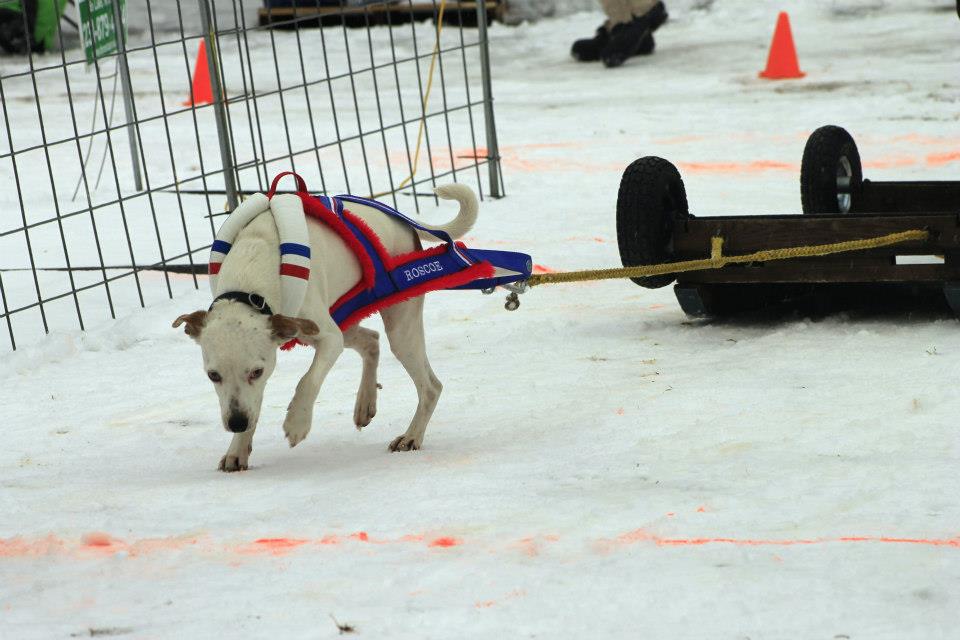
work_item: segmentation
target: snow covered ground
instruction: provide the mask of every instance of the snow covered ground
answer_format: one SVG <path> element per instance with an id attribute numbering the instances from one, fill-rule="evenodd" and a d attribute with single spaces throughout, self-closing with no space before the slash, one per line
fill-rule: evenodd
<path id="1" fill-rule="evenodd" d="M 3 358 L 0 381 L 4 442 L 0 455 L 0 637 L 18 639 L 112 635 L 135 638 L 332 638 L 348 630 L 367 638 L 516 638 L 929 639 L 960 637 L 960 503 L 957 372 L 960 334 L 955 319 L 845 318 L 741 324 L 690 322 L 667 289 L 648 291 L 623 281 L 535 289 L 515 314 L 502 311 L 502 298 L 459 293 L 432 294 L 426 308 L 431 362 L 446 387 L 421 452 L 389 454 L 385 445 L 405 428 L 416 404 L 412 384 L 385 348 L 379 414 L 361 434 L 350 425 L 360 359 L 348 352 L 325 383 L 309 439 L 290 451 L 280 431 L 284 408 L 311 355 L 304 348 L 284 355 L 268 389 L 249 471 L 234 475 L 215 471 L 228 440 L 196 346 L 168 323 L 210 302 L 204 288 L 80 332 L 63 330 Z M 508 198 L 485 202 L 471 244 L 527 251 L 544 267 L 561 270 L 618 264 L 613 209 L 621 170 L 637 156 L 661 155 L 681 167 L 694 214 L 799 212 L 798 167 L 806 135 L 821 124 L 842 124 L 856 136 L 869 178 L 952 179 L 960 166 L 960 24 L 948 2 L 730 2 L 678 13 L 657 35 L 658 53 L 614 71 L 573 62 L 566 55 L 573 39 L 590 35 L 602 16 L 587 13 L 491 32 L 498 119 Z M 778 9 L 789 8 L 805 79 L 778 83 L 758 80 Z M 427 210 L 425 218 L 443 220 L 450 210 Z M 17 206 L 5 189 L 4 209 Z"/>

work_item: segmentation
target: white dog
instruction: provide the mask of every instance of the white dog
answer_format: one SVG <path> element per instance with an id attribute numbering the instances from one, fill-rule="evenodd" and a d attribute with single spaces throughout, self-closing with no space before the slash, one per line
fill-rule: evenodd
<path id="1" fill-rule="evenodd" d="M 287 411 L 283 427 L 291 448 L 303 440 L 311 429 L 312 413 L 322 382 L 345 347 L 355 349 L 362 357 L 362 371 L 353 420 L 358 429 L 368 425 L 376 413 L 379 333 L 355 325 L 343 333 L 330 316 L 329 307 L 361 280 L 361 266 L 352 252 L 335 232 L 314 218 L 307 218 L 311 250 L 311 275 L 299 318 L 265 314 L 246 301 L 217 299 L 208 311 L 201 310 L 178 317 L 172 326 L 186 324 L 185 332 L 201 345 L 204 367 L 218 394 L 224 428 L 235 434 L 218 467 L 223 471 L 246 470 L 252 447 L 252 439 L 259 418 L 265 384 L 275 368 L 278 346 L 294 338 L 315 349 L 313 361 L 298 385 Z M 417 410 L 406 432 L 389 443 L 390 451 L 418 450 L 443 387 L 430 367 L 426 353 L 422 313 L 424 300 L 422 295 L 380 311 L 391 349 L 415 383 L 418 396 Z M 269 210 L 259 215 L 239 233 L 220 270 L 216 294 L 233 291 L 247 292 L 273 309 L 280 309 L 279 238 L 274 220 Z M 363 220 L 379 237 L 387 251 L 396 256 L 420 249 L 419 236 L 432 241 L 434 237 L 417 231 L 370 207 L 352 203 L 349 210 Z M 435 190 L 441 198 L 457 200 L 461 207 L 455 219 L 439 228 L 457 239 L 468 233 L 477 219 L 477 198 L 469 187 L 450 183 Z M 275 198 L 298 198 L 294 195 L 279 195 Z"/>

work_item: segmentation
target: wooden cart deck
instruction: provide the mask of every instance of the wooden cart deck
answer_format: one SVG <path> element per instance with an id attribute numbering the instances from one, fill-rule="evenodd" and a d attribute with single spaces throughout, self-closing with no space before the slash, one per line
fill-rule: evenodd
<path id="1" fill-rule="evenodd" d="M 866 238 L 915 229 L 930 231 L 929 239 L 863 251 L 794 260 L 726 266 L 721 269 L 678 274 L 675 292 L 684 311 L 693 316 L 723 315 L 727 312 L 768 305 L 828 285 L 849 295 L 870 291 L 873 296 L 884 296 L 884 285 L 906 285 L 911 291 L 942 296 L 954 311 L 960 316 L 960 213 L 929 212 L 905 214 L 898 213 L 692 217 L 675 226 L 672 235 L 673 252 L 677 260 L 695 259 L 709 255 L 711 238 L 723 237 L 725 255 L 738 255 L 768 249 L 839 242 Z"/>
<path id="2" fill-rule="evenodd" d="M 709 255 L 711 237 L 724 238 L 724 253 L 728 255 L 744 254 L 767 249 L 831 243 L 872 237 L 914 229 L 930 231 L 930 239 L 852 253 L 775 262 L 728 266 L 722 269 L 679 274 L 677 282 L 879 282 L 960 280 L 960 215 L 947 213 L 905 214 L 861 214 L 705 217 L 690 218 L 674 229 L 673 250 L 677 260 L 693 259 Z M 940 264 L 905 264 L 898 256 L 943 256 Z"/>
<path id="3" fill-rule="evenodd" d="M 259 25 L 281 28 L 309 27 L 339 25 L 344 22 L 349 26 L 361 26 L 367 24 L 378 24 L 387 22 L 400 23 L 412 20 L 420 21 L 434 18 L 439 12 L 440 2 L 418 2 L 409 1 L 377 3 L 358 6 L 341 6 L 337 4 L 326 6 L 286 7 L 259 8 Z M 455 24 L 476 25 L 477 2 L 466 0 L 449 0 L 445 8 L 445 22 L 449 21 Z M 485 4 L 490 20 L 499 19 L 503 4 L 498 0 L 488 0 Z"/>

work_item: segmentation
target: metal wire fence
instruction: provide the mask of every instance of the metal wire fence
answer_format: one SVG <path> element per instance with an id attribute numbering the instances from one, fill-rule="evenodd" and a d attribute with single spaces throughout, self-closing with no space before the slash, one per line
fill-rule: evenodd
<path id="1" fill-rule="evenodd" d="M 351 6 L 344 0 L 316 0 L 312 8 L 273 12 L 252 0 L 128 0 L 127 6 L 107 0 L 89 0 L 88 8 L 112 8 L 114 25 L 127 28 L 114 53 L 95 52 L 89 64 L 81 40 L 82 21 L 60 20 L 49 52 L 0 56 L 0 186 L 0 315 L 11 350 L 51 332 L 82 329 L 122 313 L 200 286 L 218 217 L 248 193 L 266 191 L 274 174 L 293 169 L 303 176 L 313 192 L 376 195 L 401 210 L 418 212 L 438 181 L 470 181 L 483 196 L 502 196 L 486 36 L 488 4 L 447 0 Z M 212 101 L 191 100 L 193 80 L 209 71 Z M 23 33 L 31 33 L 29 11 L 22 11 Z"/>

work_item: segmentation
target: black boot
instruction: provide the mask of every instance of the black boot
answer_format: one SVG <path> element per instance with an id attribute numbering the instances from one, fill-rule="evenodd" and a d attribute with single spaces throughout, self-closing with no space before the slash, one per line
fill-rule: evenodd
<path id="1" fill-rule="evenodd" d="M 573 45 L 571 50 L 571 54 L 576 60 L 586 62 L 599 60 L 603 50 L 609 42 L 609 33 L 605 25 L 601 25 L 597 30 L 596 34 L 593 38 L 576 40 Z"/>
<path id="2" fill-rule="evenodd" d="M 669 16 L 662 1 L 652 7 L 645 16 L 650 21 L 651 31 L 655 31 L 667 21 Z"/>
<path id="3" fill-rule="evenodd" d="M 605 24 L 599 27 L 594 37 L 589 39 L 581 39 L 574 42 L 570 53 L 576 60 L 586 62 L 600 60 L 603 50 L 608 44 L 610 40 L 610 33 Z M 642 39 L 634 55 L 647 55 L 652 54 L 655 48 L 655 41 L 651 32 L 655 31 L 667 21 L 668 15 L 663 2 L 658 2 L 644 17 L 650 21 L 650 33 Z"/>
<path id="4" fill-rule="evenodd" d="M 584 62 L 590 62 L 599 60 L 603 50 L 609 42 L 609 33 L 604 25 L 598 28 L 597 33 L 594 38 L 588 39 L 583 39 L 575 41 L 571 50 L 571 54 L 576 60 Z M 655 42 L 652 34 L 648 34 L 646 38 L 641 42 L 635 55 L 647 55 L 652 54 L 655 48 Z"/>
<path id="5" fill-rule="evenodd" d="M 668 15 L 662 2 L 658 2 L 652 9 L 642 16 L 635 17 L 628 23 L 617 25 L 610 31 L 607 42 L 600 54 L 606 67 L 618 67 L 628 58 L 635 55 L 647 55 L 652 54 L 655 44 L 652 33 L 668 20 Z"/>
<path id="6" fill-rule="evenodd" d="M 615 25 L 611 31 L 608 43 L 601 52 L 601 57 L 605 66 L 611 68 L 620 66 L 630 57 L 638 54 L 642 45 L 647 39 L 652 37 L 652 30 L 649 21 L 644 17 L 635 17 L 631 22 Z"/>
<path id="7" fill-rule="evenodd" d="M 650 55 L 654 52 L 655 48 L 655 41 L 653 35 L 651 33 L 641 41 L 636 53 L 633 55 Z"/>
<path id="8" fill-rule="evenodd" d="M 608 42 L 601 52 L 601 57 L 605 66 L 609 68 L 619 67 L 630 57 L 638 54 L 644 41 L 652 37 L 651 30 L 647 21 L 641 18 L 635 18 L 630 22 L 617 25 L 612 29 Z"/>

